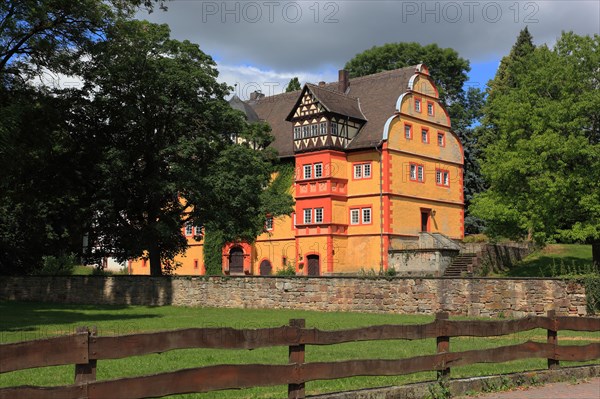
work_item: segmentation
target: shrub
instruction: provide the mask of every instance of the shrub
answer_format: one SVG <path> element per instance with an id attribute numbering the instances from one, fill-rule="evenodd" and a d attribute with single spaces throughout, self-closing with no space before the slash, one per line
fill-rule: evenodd
<path id="1" fill-rule="evenodd" d="M 42 258 L 43 264 L 42 268 L 35 274 L 42 275 L 72 275 L 77 264 L 75 254 L 64 254 L 57 257 L 53 256 L 45 256 Z"/>
<path id="2" fill-rule="evenodd" d="M 290 264 L 286 264 L 282 269 L 277 270 L 276 275 L 279 276 L 295 276 L 296 274 L 295 268 L 294 265 Z"/>

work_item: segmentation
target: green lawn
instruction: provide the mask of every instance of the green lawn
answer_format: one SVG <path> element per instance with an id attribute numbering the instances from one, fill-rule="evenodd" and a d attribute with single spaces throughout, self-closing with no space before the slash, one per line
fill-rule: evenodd
<path id="1" fill-rule="evenodd" d="M 62 305 L 42 303 L 0 302 L 0 342 L 4 343 L 49 337 L 73 332 L 77 326 L 97 326 L 100 335 L 109 335 L 193 327 L 218 327 L 251 328 L 273 327 L 287 324 L 290 318 L 305 318 L 307 326 L 323 329 L 341 329 L 380 324 L 421 324 L 434 320 L 431 316 L 386 315 L 350 313 L 327 313 L 303 311 L 196 308 L 172 307 Z M 287 360 L 287 346 L 248 351 L 196 349 L 173 351 L 159 354 L 98 362 L 97 376 L 99 380 L 148 374 L 216 364 L 247 363 L 285 364 Z M 395 359 L 435 353 L 435 339 L 411 341 L 384 341 L 352 343 L 329 346 L 306 346 L 306 362 L 378 358 Z M 312 394 L 370 387 L 395 385 L 435 379 L 434 371 L 396 377 L 364 377 L 307 383 L 307 393 Z M 73 383 L 73 366 L 58 366 L 0 374 L 0 387 L 28 384 L 41 385 L 60 385 Z M 529 340 L 546 341 L 545 330 L 537 330 L 503 337 L 481 338 L 451 338 L 451 350 L 456 351 L 487 348 L 515 344 Z M 539 359 L 519 361 L 493 365 L 475 365 L 452 369 L 452 377 L 476 376 L 546 368 L 546 360 Z M 178 396 L 182 398 L 273 398 L 286 396 L 287 387 L 278 387 Z M 600 341 L 600 333 L 561 332 L 562 344 L 583 344 Z"/>
<path id="2" fill-rule="evenodd" d="M 512 277 L 550 277 L 561 276 L 571 274 L 583 274 L 592 266 L 592 252 L 591 245 L 571 244 L 551 244 L 540 250 L 535 252 L 525 258 L 514 267 L 507 271 L 506 275 Z"/>

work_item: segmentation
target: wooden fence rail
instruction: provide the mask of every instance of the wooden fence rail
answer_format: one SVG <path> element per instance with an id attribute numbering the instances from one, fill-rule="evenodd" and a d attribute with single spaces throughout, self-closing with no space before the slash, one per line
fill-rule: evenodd
<path id="1" fill-rule="evenodd" d="M 304 382 L 362 376 L 393 376 L 425 371 L 438 371 L 438 378 L 449 377 L 451 368 L 478 363 L 496 363 L 529 358 L 546 358 L 549 368 L 558 368 L 561 361 L 588 361 L 600 358 L 600 343 L 578 346 L 558 346 L 558 332 L 566 330 L 583 331 L 600 331 L 600 318 L 555 317 L 553 312 L 549 312 L 548 317 L 530 317 L 517 320 L 497 321 L 451 321 L 445 313 L 438 314 L 434 322 L 421 325 L 389 325 L 333 331 L 306 329 L 304 319 L 291 320 L 289 326 L 274 328 L 237 330 L 228 328 L 189 329 L 108 337 L 98 337 L 95 330 L 80 329 L 70 336 L 0 345 L 0 373 L 38 367 L 75 364 L 75 385 L 50 387 L 20 386 L 0 389 L 0 399 L 33 398 L 87 399 L 112 397 L 117 391 L 122 398 L 160 397 L 168 395 L 262 386 L 288 385 L 288 398 L 305 398 Z M 181 370 L 160 374 L 96 382 L 96 364 L 98 360 L 121 358 L 187 348 L 251 349 L 275 346 L 289 346 L 289 365 L 221 365 Z M 411 340 L 437 338 L 437 354 L 394 360 L 355 360 L 305 363 L 305 345 L 328 345 L 356 341 L 400 339 Z M 528 331 L 537 328 L 547 329 L 547 343 L 531 342 L 488 349 L 457 352 L 450 352 L 450 338 L 461 336 L 488 337 Z"/>

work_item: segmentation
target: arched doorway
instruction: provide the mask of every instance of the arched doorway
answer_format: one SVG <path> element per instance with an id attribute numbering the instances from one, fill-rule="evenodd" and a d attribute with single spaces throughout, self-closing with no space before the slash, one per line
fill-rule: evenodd
<path id="1" fill-rule="evenodd" d="M 244 253 L 241 247 L 236 246 L 230 249 L 229 256 L 229 274 L 244 274 Z"/>
<path id="2" fill-rule="evenodd" d="M 264 259 L 260 264 L 259 268 L 259 272 L 261 276 L 264 276 L 271 275 L 272 271 L 272 267 L 271 263 L 268 259 Z"/>
<path id="3" fill-rule="evenodd" d="M 319 276 L 320 274 L 319 255 L 307 255 L 307 260 L 308 276 Z"/>

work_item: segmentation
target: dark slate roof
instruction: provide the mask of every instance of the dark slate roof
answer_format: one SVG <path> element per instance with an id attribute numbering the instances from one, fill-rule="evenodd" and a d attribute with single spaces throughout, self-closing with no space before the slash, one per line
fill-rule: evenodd
<path id="1" fill-rule="evenodd" d="M 329 87 L 322 87 L 311 84 L 306 84 L 305 87 L 310 90 L 319 102 L 327 111 L 365 121 L 367 120 L 360 108 L 359 102 L 357 98 L 336 91 Z M 299 106 L 302 99 L 302 95 L 299 95 L 295 104 L 285 120 L 291 121 L 292 120 L 295 109 Z"/>
<path id="2" fill-rule="evenodd" d="M 234 95 L 229 101 L 230 106 L 235 109 L 243 112 L 246 116 L 248 122 L 256 122 L 260 120 L 259 116 L 257 114 L 253 108 L 248 104 L 240 99 L 235 93 Z"/>
<path id="3" fill-rule="evenodd" d="M 417 65 L 351 79 L 349 81 L 349 89 L 344 95 L 338 91 L 338 81 L 329 83 L 324 86 L 309 85 L 330 101 L 333 92 L 337 96 L 344 96 L 355 99 L 363 117 L 359 118 L 368 120 L 357 135 L 348 145 L 347 149 L 355 149 L 374 148 L 381 140 L 385 123 L 390 116 L 394 115 L 396 111 L 395 106 L 398 98 L 407 91 L 409 80 L 416 72 Z M 262 98 L 248 102 L 256 112 L 261 120 L 267 121 L 270 125 L 275 139 L 271 146 L 277 150 L 280 157 L 286 157 L 293 156 L 292 123 L 285 120 L 294 107 L 302 91 L 296 91 Z M 344 108 L 349 107 L 355 112 L 354 108 L 350 107 L 350 102 L 340 101 Z"/>

